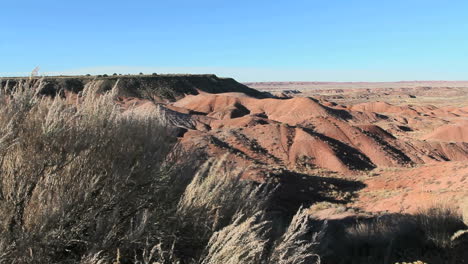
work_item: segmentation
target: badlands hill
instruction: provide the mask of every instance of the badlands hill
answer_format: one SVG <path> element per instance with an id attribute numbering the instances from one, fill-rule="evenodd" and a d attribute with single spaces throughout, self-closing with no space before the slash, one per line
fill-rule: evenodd
<path id="1" fill-rule="evenodd" d="M 449 141 L 432 141 L 430 136 L 416 137 L 414 131 L 425 133 L 431 130 L 428 123 L 447 123 L 446 119 L 456 116 L 462 118 L 468 117 L 468 113 L 458 108 L 451 111 L 445 111 L 431 107 L 396 106 L 385 103 L 367 103 L 345 107 L 335 107 L 327 102 L 322 103 L 312 98 L 260 99 L 238 94 L 201 94 L 193 96 L 187 96 L 171 105 L 181 109 L 186 109 L 194 113 L 195 120 L 204 124 L 205 131 L 189 131 L 182 140 L 196 144 L 204 141 L 203 146 L 211 146 L 211 151 L 241 153 L 242 161 L 247 163 L 279 166 L 291 170 L 303 170 L 307 168 L 318 168 L 335 172 L 351 174 L 380 167 L 406 167 L 438 161 L 464 161 L 468 159 L 468 143 L 455 137 Z M 448 127 L 444 133 L 449 135 L 461 133 L 458 128 Z"/>
<path id="2" fill-rule="evenodd" d="M 420 207 L 438 202 L 444 197 L 454 203 L 468 195 L 468 182 L 466 172 L 466 165 L 468 161 L 468 142 L 466 135 L 468 113 L 465 102 L 452 99 L 461 95 L 451 89 L 431 87 L 423 89 L 435 104 L 424 104 L 425 101 L 408 104 L 400 93 L 386 95 L 387 91 L 372 91 L 388 101 L 371 100 L 367 102 L 344 99 L 338 103 L 319 95 L 310 97 L 300 93 L 273 98 L 263 98 L 236 92 L 220 94 L 201 93 L 187 96 L 171 103 L 158 105 L 173 116 L 176 112 L 192 125 L 184 128 L 181 139 L 185 146 L 210 156 L 229 154 L 233 162 L 245 168 L 244 177 L 261 181 L 277 178 L 296 192 L 312 195 L 315 188 L 296 181 L 294 175 L 330 177 L 362 182 L 366 187 L 353 194 L 354 198 L 348 201 L 367 211 L 414 211 Z M 420 88 L 405 89 L 405 93 L 421 94 Z"/>
<path id="3" fill-rule="evenodd" d="M 460 120 L 459 122 L 448 124 L 437 128 L 431 133 L 425 136 L 424 138 L 430 140 L 448 141 L 453 142 L 468 142 L 468 120 Z"/>

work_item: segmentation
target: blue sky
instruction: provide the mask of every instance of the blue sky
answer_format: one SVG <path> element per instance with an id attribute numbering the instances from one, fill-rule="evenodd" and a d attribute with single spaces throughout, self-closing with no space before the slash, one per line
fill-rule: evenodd
<path id="1" fill-rule="evenodd" d="M 468 1 L 434 0 L 303 0 L 236 1 L 218 0 L 174 0 L 170 1 L 146 0 L 123 1 L 93 0 L 43 0 L 39 1 L 9 0 L 3 1 L 0 18 L 0 75 L 25 75 L 38 65 L 43 74 L 59 74 L 165 72 L 215 73 L 220 76 L 233 77 L 241 81 L 386 81 L 409 80 L 468 80 Z"/>

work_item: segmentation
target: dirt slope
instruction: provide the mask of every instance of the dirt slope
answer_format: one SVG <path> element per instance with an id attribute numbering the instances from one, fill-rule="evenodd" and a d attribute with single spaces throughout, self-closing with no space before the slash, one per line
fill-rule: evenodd
<path id="1" fill-rule="evenodd" d="M 433 132 L 429 134 L 424 136 L 423 139 L 430 140 L 442 141 L 455 142 L 468 142 L 468 120 L 463 120 L 453 124 L 449 124 L 436 128 Z"/>
<path id="2" fill-rule="evenodd" d="M 468 197 L 468 166 L 466 162 L 439 162 L 410 169 L 406 168 L 399 168 L 376 170 L 373 176 L 364 180 L 366 187 L 360 191 L 359 198 L 356 202 L 355 206 L 362 208 L 366 211 L 375 212 L 383 211 L 398 212 L 414 212 L 418 210 L 443 203 L 447 206 L 457 206 L 462 202 L 463 198 Z"/>

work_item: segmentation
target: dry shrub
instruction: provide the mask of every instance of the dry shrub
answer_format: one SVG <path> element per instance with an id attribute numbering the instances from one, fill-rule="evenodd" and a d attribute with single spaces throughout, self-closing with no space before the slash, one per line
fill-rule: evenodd
<path id="1" fill-rule="evenodd" d="M 466 229 L 460 214 L 455 210 L 449 207 L 439 205 L 419 212 L 412 215 L 391 214 L 362 220 L 352 224 L 335 224 L 322 242 L 333 240 L 328 253 L 320 252 L 327 261 L 342 261 L 342 263 L 390 263 L 420 259 L 432 263 L 455 263 L 459 255 L 454 254 L 451 238 L 458 230 Z"/>
<path id="2" fill-rule="evenodd" d="M 98 251 L 100 252 L 91 253 L 83 256 L 80 262 L 78 263 L 83 264 L 106 264 L 111 263 L 111 261 L 108 257 L 104 256 L 103 252 L 102 251 Z"/>
<path id="3" fill-rule="evenodd" d="M 439 248 L 449 248 L 451 245 L 451 238 L 455 232 L 466 228 L 465 224 L 464 224 L 462 215 L 454 208 L 447 205 L 440 205 L 423 210 L 422 210 L 415 214 L 416 221 L 418 226 L 422 229 L 425 234 L 427 240 L 432 243 Z"/>
<path id="4" fill-rule="evenodd" d="M 388 263 L 391 257 L 394 253 L 399 254 L 398 250 L 406 250 L 415 251 L 424 244 L 424 238 L 422 232 L 418 228 L 414 220 L 408 217 L 400 215 L 385 215 L 371 220 L 363 220 L 345 228 L 343 242 L 338 245 L 334 245 L 335 250 L 338 251 L 340 258 L 349 261 L 348 263 Z"/>
<path id="5" fill-rule="evenodd" d="M 96 83 L 89 83 L 75 101 L 57 96 L 53 98 L 38 96 L 43 84 L 40 80 L 19 83 L 13 90 L 3 90 L 0 99 L 0 212 L 2 216 L 0 243 L 0 262 L 5 263 L 140 263 L 162 263 L 195 262 L 216 263 L 223 260 L 239 263 L 255 263 L 269 259 L 273 244 L 288 245 L 279 248 L 289 252 L 294 243 L 290 235 L 276 244 L 271 234 L 271 223 L 276 220 L 266 212 L 275 189 L 268 184 L 259 184 L 240 180 L 242 172 L 229 166 L 226 157 L 218 160 L 210 160 L 200 168 L 192 181 L 190 170 L 178 161 L 179 156 L 175 150 L 176 139 L 170 136 L 170 130 L 160 123 L 161 118 L 153 113 L 149 115 L 127 111 L 124 115 L 114 102 L 115 89 L 99 95 Z M 305 242 L 299 241 L 299 248 L 305 249 Z M 228 254 L 233 250 L 239 254 Z"/>
<path id="6" fill-rule="evenodd" d="M 54 99 L 38 96 L 43 80 L 33 82 L 29 80 L 18 84 L 13 90 L 3 89 L 0 99 L 0 214 L 2 215 L 0 244 L 1 262 L 36 263 L 78 261 L 83 254 L 106 251 L 100 254 L 113 254 L 119 247 L 123 257 L 133 256 L 143 242 L 149 241 L 157 243 L 173 235 L 167 225 L 169 215 L 174 213 L 180 193 L 170 186 L 180 181 L 173 171 L 173 163 L 167 158 L 176 141 L 168 133 L 167 129 L 159 124 L 154 116 L 123 115 L 114 102 L 114 91 L 99 96 L 93 83 L 88 84 L 76 103 L 71 103 L 57 95 Z"/>

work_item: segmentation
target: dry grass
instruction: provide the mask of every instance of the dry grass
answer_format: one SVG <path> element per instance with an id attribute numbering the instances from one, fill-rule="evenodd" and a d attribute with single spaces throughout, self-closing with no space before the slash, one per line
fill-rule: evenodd
<path id="1" fill-rule="evenodd" d="M 301 264 L 318 262 L 319 256 L 312 252 L 321 235 L 314 232 L 315 228 L 305 210 L 300 209 L 285 229 L 281 220 L 273 213 L 269 213 L 276 187 L 266 184 L 256 184 L 241 180 L 242 170 L 236 169 L 229 165 L 226 157 L 216 160 L 210 160 L 202 166 L 189 185 L 180 201 L 178 208 L 178 219 L 181 220 L 185 229 L 184 233 L 196 234 L 197 242 L 193 238 L 190 242 L 191 248 L 199 243 L 204 252 L 199 262 L 206 264 L 213 263 L 282 263 Z M 279 238 L 274 230 L 280 228 Z"/>
<path id="2" fill-rule="evenodd" d="M 254 215 L 255 213 L 265 209 L 270 202 L 271 196 L 274 191 L 270 185 L 266 184 L 255 184 L 251 182 L 241 180 L 242 170 L 233 167 L 228 165 L 227 156 L 217 159 L 211 159 L 202 166 L 188 186 L 179 204 L 178 209 L 180 215 L 193 218 L 191 220 L 197 222 L 202 222 L 211 230 L 216 231 L 232 222 L 233 217 L 237 214 Z"/>
<path id="3" fill-rule="evenodd" d="M 251 264 L 262 263 L 295 264 L 311 264 L 320 263 L 320 257 L 316 252 L 316 248 L 325 234 L 326 223 L 317 230 L 306 211 L 300 208 L 289 224 L 285 231 L 279 238 L 275 238 L 273 230 L 277 219 L 268 217 L 265 211 L 260 211 L 250 217 L 243 214 L 237 214 L 232 223 L 221 230 L 213 234 L 207 246 L 207 251 L 201 263 L 205 264 L 226 263 L 247 263 Z"/>
<path id="4" fill-rule="evenodd" d="M 468 225 L 468 197 L 467 197 L 463 199 L 463 200 L 460 204 L 460 206 L 464 223 L 467 225 Z"/>
<path id="5" fill-rule="evenodd" d="M 269 223 L 265 218 L 264 214 L 260 212 L 246 219 L 246 215 L 238 215 L 235 219 L 232 224 L 215 233 L 210 240 L 207 246 L 208 250 L 206 255 L 201 262 L 203 264 L 212 264 L 221 263 L 232 264 L 243 263 L 248 264 L 265 263 L 268 241 Z"/>
<path id="6" fill-rule="evenodd" d="M 323 223 L 319 230 L 316 230 L 316 226 L 312 222 L 307 211 L 300 208 L 291 221 L 286 231 L 276 243 L 269 260 L 270 263 L 289 264 L 321 263 L 321 257 L 315 252 L 319 251 L 316 248 L 322 243 L 327 227 L 327 222 Z"/>
<path id="7" fill-rule="evenodd" d="M 43 81 L 31 83 L 27 81 L 19 84 L 12 90 L 3 90 L 0 99 L 0 212 L 2 216 L 0 249 L 2 262 L 19 263 L 46 263 L 58 259 L 65 261 L 78 261 L 83 254 L 106 250 L 105 255 L 120 247 L 123 255 L 133 254 L 140 244 L 148 240 L 156 242 L 171 234 L 165 234 L 164 229 L 152 230 L 167 221 L 164 214 L 174 201 L 172 195 L 176 195 L 176 190 L 170 187 L 178 178 L 172 172 L 172 163 L 167 157 L 176 142 L 153 116 L 122 115 L 115 105 L 113 91 L 98 96 L 92 83 L 87 86 L 79 98 L 79 102 L 70 104 L 67 100 L 58 96 L 52 99 L 38 96 Z"/>

